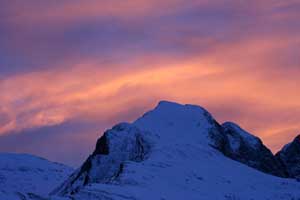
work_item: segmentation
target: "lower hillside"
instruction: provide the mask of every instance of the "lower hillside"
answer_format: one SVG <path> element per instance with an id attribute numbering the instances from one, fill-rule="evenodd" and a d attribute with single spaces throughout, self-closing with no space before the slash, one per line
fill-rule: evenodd
<path id="1" fill-rule="evenodd" d="M 0 153 L 0 200 L 25 200 L 31 198 L 29 197 L 41 196 L 41 195 L 45 196 L 72 173 L 73 169 L 67 166 L 57 163 L 51 162 L 45 159 L 38 157 L 26 154 Z"/>

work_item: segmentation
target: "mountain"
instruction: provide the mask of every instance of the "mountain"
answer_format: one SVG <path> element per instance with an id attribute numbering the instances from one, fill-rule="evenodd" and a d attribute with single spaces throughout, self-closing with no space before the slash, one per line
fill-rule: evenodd
<path id="1" fill-rule="evenodd" d="M 222 126 L 226 135 L 228 139 L 228 147 L 223 153 L 227 156 L 235 160 L 266 173 L 268 173 L 276 176 L 285 177 L 289 176 L 284 165 L 282 164 L 262 142 L 258 137 L 252 135 L 241 128 L 237 125 L 231 122 L 225 122 Z"/>
<path id="2" fill-rule="evenodd" d="M 73 169 L 62 164 L 51 162 L 45 159 L 38 157 L 26 154 L 0 153 L 0 200 L 25 200 L 30 199 L 30 197 L 34 198 L 34 196 L 42 195 L 46 195 L 65 179 L 73 172 Z"/>
<path id="3" fill-rule="evenodd" d="M 183 105 L 171 102 L 161 101 L 154 110 L 148 112 L 132 123 L 121 123 L 106 131 L 98 140 L 94 151 L 87 159 L 80 168 L 73 173 L 64 183 L 51 192 L 51 199 L 94 200 L 123 200 L 127 199 L 138 200 L 180 200 L 184 199 L 195 200 L 209 200 L 213 199 L 236 200 L 240 199 L 247 200 L 285 199 L 290 200 L 300 198 L 300 184 L 294 179 L 285 179 L 276 176 L 286 176 L 286 169 L 262 143 L 260 139 L 248 133 L 233 123 L 226 123 L 221 125 L 203 108 L 193 105 Z"/>
<path id="4" fill-rule="evenodd" d="M 288 172 L 289 177 L 296 178 L 300 179 L 300 135 L 298 135 L 292 142 L 284 146 L 276 155 L 276 156 L 280 162 L 284 163 L 283 164 L 286 168 Z"/>

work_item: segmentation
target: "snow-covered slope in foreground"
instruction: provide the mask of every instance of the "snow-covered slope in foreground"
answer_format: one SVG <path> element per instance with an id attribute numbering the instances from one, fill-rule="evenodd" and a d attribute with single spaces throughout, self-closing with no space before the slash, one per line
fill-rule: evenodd
<path id="1" fill-rule="evenodd" d="M 46 195 L 65 179 L 73 172 L 73 169 L 64 165 L 57 163 L 51 162 L 45 159 L 38 157 L 26 154 L 0 153 L 0 200 L 11 200 L 18 199 L 23 200 L 28 198 L 28 196 L 42 195 Z"/>
<path id="2" fill-rule="evenodd" d="M 124 123 L 118 125 L 109 130 L 98 140 L 95 151 L 77 171 L 64 183 L 52 192 L 52 199 L 98 200 L 180 200 L 184 199 L 193 200 L 273 200 L 283 199 L 288 200 L 300 199 L 300 183 L 292 179 L 285 179 L 266 174 L 226 157 L 222 152 L 228 151 L 228 140 L 226 133 L 207 111 L 200 107 L 191 105 L 183 105 L 167 102 L 160 102 L 155 109 L 147 113 L 132 124 Z"/>

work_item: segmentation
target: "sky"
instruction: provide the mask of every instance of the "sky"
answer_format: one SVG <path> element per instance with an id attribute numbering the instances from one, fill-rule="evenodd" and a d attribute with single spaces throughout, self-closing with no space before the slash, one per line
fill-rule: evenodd
<path id="1" fill-rule="evenodd" d="M 0 7 L 0 151 L 7 152 L 30 153 L 77 167 L 92 151 L 98 138 L 107 129 L 121 121 L 132 121 L 151 109 L 161 100 L 165 100 L 204 106 L 220 123 L 232 120 L 248 131 L 260 137 L 263 141 L 274 153 L 300 133 L 300 0 L 163 0 L 56 0 L 50 1 L 28 0 L 2 0 Z"/>

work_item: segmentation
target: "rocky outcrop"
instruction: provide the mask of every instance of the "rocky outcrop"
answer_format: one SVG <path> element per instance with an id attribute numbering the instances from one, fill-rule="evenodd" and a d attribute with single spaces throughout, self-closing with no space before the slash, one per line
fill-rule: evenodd
<path id="1" fill-rule="evenodd" d="M 75 172 L 68 180 L 52 192 L 51 194 L 62 195 L 66 195 L 73 194 L 80 190 L 84 186 L 91 183 L 111 183 L 118 180 L 123 170 L 125 161 L 130 161 L 139 162 L 145 160 L 150 149 L 150 145 L 144 141 L 145 134 L 136 127 L 127 123 L 122 123 L 115 126 L 110 130 L 106 131 L 98 140 L 94 151 L 83 164 L 80 169 Z"/>
<path id="2" fill-rule="evenodd" d="M 292 142 L 286 145 L 276 154 L 276 158 L 284 165 L 288 173 L 288 176 L 292 178 L 296 178 L 299 179 L 300 177 L 300 135 L 298 135 Z"/>
<path id="3" fill-rule="evenodd" d="M 256 137 L 240 128 L 239 126 L 231 122 L 225 122 L 222 126 L 225 133 L 228 139 L 227 147 L 223 153 L 227 156 L 235 160 L 266 173 L 268 173 L 277 176 L 284 177 L 288 177 L 286 170 L 282 163 L 278 161 L 272 153 L 262 142 L 258 137 Z"/>

